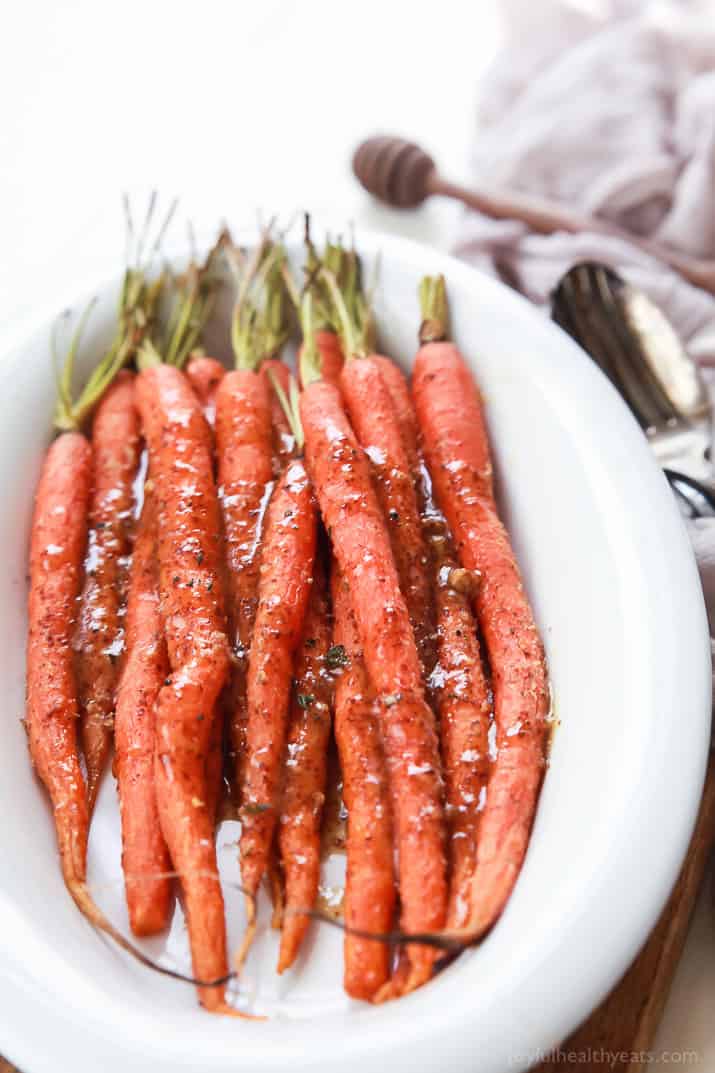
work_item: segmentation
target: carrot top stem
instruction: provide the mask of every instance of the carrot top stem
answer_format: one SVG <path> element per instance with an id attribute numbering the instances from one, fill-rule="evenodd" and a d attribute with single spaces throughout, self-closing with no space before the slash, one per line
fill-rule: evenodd
<path id="1" fill-rule="evenodd" d="M 314 296 L 314 314 L 315 330 L 337 331 L 336 317 L 331 298 L 320 277 L 321 268 L 326 267 L 341 283 L 348 270 L 348 255 L 340 241 L 334 242 L 327 240 L 321 257 L 311 237 L 309 216 L 306 216 L 305 240 L 306 250 L 306 259 L 304 270 L 306 278 L 305 290 L 312 289 Z"/>
<path id="2" fill-rule="evenodd" d="M 309 218 L 306 217 L 305 245 L 307 250 L 305 268 L 306 280 L 300 292 L 286 264 L 283 268 L 285 286 L 297 312 L 303 338 L 300 356 L 301 379 L 304 386 L 322 377 L 320 353 L 316 338 L 318 332 L 327 330 L 338 335 L 346 358 L 364 356 L 372 347 L 373 323 L 369 304 L 362 289 L 360 263 L 355 249 L 346 250 L 340 241 L 327 241 L 322 256 L 318 252 L 310 236 Z"/>
<path id="3" fill-rule="evenodd" d="M 163 272 L 153 282 L 147 283 L 148 269 L 159 248 L 176 209 L 176 201 L 172 202 L 151 244 L 150 237 L 158 197 L 154 190 L 149 199 L 142 226 L 138 234 L 135 230 L 129 199 L 125 194 L 123 199 L 126 224 L 126 265 L 120 291 L 115 335 L 107 350 L 94 369 L 78 398 L 73 400 L 72 384 L 76 359 L 82 334 L 94 304 L 90 303 L 80 318 L 72 338 L 61 371 L 56 351 L 56 342 L 53 337 L 52 349 L 57 373 L 58 397 L 53 424 L 59 431 L 71 431 L 79 428 L 122 367 L 132 358 L 152 321 L 164 284 Z M 144 255 L 148 242 L 150 246 L 146 261 Z"/>
<path id="4" fill-rule="evenodd" d="M 146 277 L 153 260 L 158 254 L 167 231 L 174 217 L 179 200 L 174 198 L 169 205 L 168 210 L 158 224 L 153 240 L 151 236 L 158 199 L 157 190 L 150 193 L 141 228 L 136 232 L 131 204 L 127 193 L 123 195 L 126 241 L 125 261 L 126 265 L 119 301 L 119 310 L 120 318 L 128 318 L 144 306 L 146 309 L 148 299 Z M 161 283 L 154 297 L 155 302 L 161 288 Z"/>
<path id="5" fill-rule="evenodd" d="M 370 300 L 363 287 L 361 262 L 354 248 L 347 250 L 339 243 L 327 245 L 319 278 L 327 293 L 332 323 L 340 339 L 346 359 L 366 356 L 375 348 L 375 329 Z"/>
<path id="6" fill-rule="evenodd" d="M 282 267 L 286 259 L 284 247 L 277 245 L 273 250 L 267 260 L 264 272 L 262 315 L 259 315 L 259 333 L 263 349 L 262 359 L 275 357 L 286 343 L 288 336 L 287 316 L 288 310 Z"/>
<path id="7" fill-rule="evenodd" d="M 96 301 L 92 300 L 81 315 L 73 334 L 61 370 L 57 350 L 56 332 L 52 335 L 52 353 L 56 372 L 58 395 L 54 417 L 54 427 L 60 431 L 79 430 L 92 410 L 119 372 L 132 358 L 153 317 L 164 282 L 162 275 L 148 285 L 141 270 L 128 269 L 125 274 L 120 300 L 117 328 L 113 339 L 106 351 L 94 368 L 78 397 L 74 400 L 72 387 L 76 360 L 83 332 Z"/>
<path id="8" fill-rule="evenodd" d="M 280 244 L 275 245 L 265 236 L 247 265 L 235 247 L 228 246 L 229 261 L 239 282 L 239 288 L 231 323 L 231 339 L 235 357 L 235 364 L 238 369 L 256 370 L 264 359 L 275 357 L 287 341 L 287 309 L 284 277 L 285 251 Z"/>
<path id="9" fill-rule="evenodd" d="M 316 341 L 316 328 L 314 320 L 314 299 L 311 291 L 307 290 L 300 301 L 299 306 L 299 317 L 303 339 L 299 357 L 301 382 L 304 386 L 321 379 L 322 375 L 320 354 Z"/>
<path id="10" fill-rule="evenodd" d="M 304 444 L 304 435 L 299 410 L 299 390 L 294 375 L 289 375 L 289 393 L 288 397 L 272 369 L 267 370 L 270 381 L 286 417 L 298 451 L 302 452 Z"/>
<path id="11" fill-rule="evenodd" d="M 324 267 L 320 274 L 327 288 L 335 310 L 338 334 L 340 338 L 346 360 L 365 356 L 367 351 L 359 323 L 354 312 L 348 308 L 348 304 L 335 276 L 330 270 Z"/>
<path id="12" fill-rule="evenodd" d="M 94 303 L 90 303 L 82 315 L 72 338 L 62 369 L 57 374 L 58 396 L 53 425 L 62 432 L 79 429 L 118 373 L 133 357 L 151 325 L 166 280 L 163 272 L 151 282 L 147 282 L 147 272 L 160 247 L 176 209 L 177 201 L 173 201 L 164 217 L 160 222 L 153 241 L 150 239 L 157 201 L 156 190 L 150 196 L 141 229 L 136 233 L 130 203 L 126 194 L 123 199 L 126 222 L 126 266 L 122 280 L 118 305 L 117 326 L 114 337 L 107 350 L 92 372 L 84 388 L 75 401 L 72 396 L 72 384 L 76 359 L 82 335 Z M 59 363 L 53 338 L 53 355 L 57 369 Z M 145 260 L 147 244 L 149 249 Z"/>
<path id="13" fill-rule="evenodd" d="M 193 263 L 188 270 L 186 284 L 178 293 L 168 331 L 168 342 L 164 359 L 167 364 L 182 368 L 196 344 L 213 306 L 214 298 L 214 291 L 201 276 L 201 271 Z"/>
<path id="14" fill-rule="evenodd" d="M 160 337 L 153 338 L 147 335 L 142 342 L 137 354 L 137 365 L 143 369 L 163 363 L 181 369 L 196 346 L 214 305 L 217 281 L 211 270 L 216 247 L 213 248 L 202 266 L 192 262 L 182 277 L 174 282 L 175 297 L 166 327 Z"/>
<path id="15" fill-rule="evenodd" d="M 420 344 L 443 341 L 448 337 L 448 307 L 444 275 L 433 277 L 423 277 L 419 287 L 419 297 L 421 316 L 421 322 L 419 332 L 419 340 Z"/>

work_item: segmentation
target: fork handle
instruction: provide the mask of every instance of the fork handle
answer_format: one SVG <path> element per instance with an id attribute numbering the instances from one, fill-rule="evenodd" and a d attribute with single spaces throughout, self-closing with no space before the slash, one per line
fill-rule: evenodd
<path id="1" fill-rule="evenodd" d="M 451 181 L 440 173 L 433 158 L 419 145 L 395 136 L 376 136 L 363 141 L 354 152 L 352 169 L 358 180 L 368 192 L 389 205 L 404 209 L 417 207 L 430 197 L 437 196 L 455 199 L 492 218 L 522 221 L 533 231 L 544 234 L 562 231 L 577 233 L 594 231 L 620 238 L 670 266 L 693 284 L 715 295 L 715 261 L 701 259 L 678 252 L 657 241 L 633 234 L 602 218 L 578 213 L 565 204 L 511 189 L 500 188 L 466 188 Z"/>

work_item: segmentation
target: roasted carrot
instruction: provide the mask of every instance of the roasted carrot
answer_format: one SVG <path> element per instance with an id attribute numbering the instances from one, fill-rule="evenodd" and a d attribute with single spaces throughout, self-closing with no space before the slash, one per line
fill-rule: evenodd
<path id="1" fill-rule="evenodd" d="M 325 785 L 328 738 L 330 729 L 329 696 L 320 673 L 321 662 L 330 643 L 329 627 L 326 621 L 311 628 L 312 637 L 304 637 L 296 659 L 296 676 L 311 679 L 310 684 L 293 683 L 280 821 L 274 837 L 267 869 L 273 907 L 272 927 L 282 930 L 278 969 L 281 973 L 293 963 L 308 926 L 308 917 L 297 912 L 301 907 L 312 906 L 318 891 L 320 867 L 320 824 Z M 266 379 L 271 403 L 274 446 L 274 468 L 277 474 L 297 450 L 297 439 L 291 421 L 291 397 L 297 389 L 288 367 L 281 360 L 268 358 L 261 363 L 261 373 Z M 316 618 L 314 608 L 319 600 L 325 605 L 325 580 L 319 569 L 311 595 L 305 629 Z M 300 706 L 312 697 L 310 715 Z"/>
<path id="2" fill-rule="evenodd" d="M 490 689 L 483 669 L 475 619 L 470 604 L 470 598 L 477 582 L 468 571 L 458 566 L 446 523 L 436 510 L 429 515 L 432 567 L 434 572 L 438 631 L 438 661 L 432 673 L 431 683 L 438 705 L 446 799 L 449 842 L 449 900 L 446 924 L 448 930 L 460 927 L 468 914 L 473 873 L 476 866 L 479 822 L 483 807 L 489 766 L 489 733 L 491 709 Z"/>
<path id="3" fill-rule="evenodd" d="M 343 370 L 341 381 L 343 394 L 352 425 L 360 444 L 368 457 L 378 499 L 386 522 L 396 568 L 426 675 L 430 674 L 434 661 L 434 610 L 429 579 L 428 556 L 422 530 L 412 472 L 392 400 L 379 367 L 367 356 L 358 360 L 348 360 Z"/>
<path id="4" fill-rule="evenodd" d="M 472 876 L 476 863 L 478 827 L 489 764 L 488 737 L 491 708 L 490 690 L 482 665 L 476 623 L 470 604 L 472 590 L 477 581 L 469 572 L 458 568 L 450 532 L 432 497 L 431 482 L 421 457 L 418 441 L 418 425 L 407 382 L 400 368 L 387 358 L 375 356 L 372 360 L 378 365 L 390 394 L 418 495 L 421 517 L 430 555 L 429 572 L 434 586 L 438 661 L 430 677 L 431 690 L 438 706 L 447 810 L 449 873 L 449 898 L 446 927 L 450 929 L 462 925 L 468 907 Z"/>
<path id="5" fill-rule="evenodd" d="M 218 874 L 214 841 L 214 819 L 209 807 L 206 766 L 216 702 L 229 673 L 230 657 L 225 620 L 219 503 L 214 479 L 211 434 L 199 402 L 181 368 L 193 348 L 211 304 L 212 295 L 204 271 L 192 266 L 179 293 L 173 331 L 160 344 L 147 339 L 140 350 L 137 401 L 147 446 L 156 507 L 160 603 L 171 670 L 158 695 L 155 708 L 156 730 L 155 779 L 160 825 L 182 887 L 195 977 L 202 982 L 198 994 L 204 1007 L 214 1012 L 237 1013 L 226 1003 L 223 982 L 228 970 L 223 896 Z"/>
<path id="6" fill-rule="evenodd" d="M 391 359 L 382 355 L 373 354 L 370 359 L 373 364 L 379 368 L 383 382 L 389 393 L 398 423 L 411 472 L 418 482 L 421 462 L 418 445 L 419 433 L 416 417 L 406 378 L 399 366 Z"/>
<path id="7" fill-rule="evenodd" d="M 186 375 L 201 406 L 207 422 L 212 429 L 215 427 L 217 398 L 219 386 L 226 372 L 224 365 L 218 360 L 199 353 L 191 355 L 186 367 Z M 226 717 L 223 694 L 217 701 L 215 710 L 212 717 L 212 727 L 207 756 L 207 807 L 210 815 L 217 816 L 223 789 L 224 763 L 224 734 Z"/>
<path id="8" fill-rule="evenodd" d="M 246 761 L 243 769 L 242 826 L 240 841 L 242 883 L 249 895 L 254 896 L 265 872 L 278 813 L 281 770 L 286 736 L 294 654 L 300 642 L 311 588 L 316 542 L 316 512 L 309 481 L 302 460 L 296 459 L 289 463 L 279 481 L 269 503 L 262 546 L 257 610 L 249 657 L 247 688 L 248 714 L 246 741 Z"/>
<path id="9" fill-rule="evenodd" d="M 231 331 L 236 367 L 225 374 L 216 396 L 216 440 L 220 502 L 225 536 L 225 557 L 227 570 L 230 635 L 234 663 L 229 700 L 228 736 L 236 787 L 242 787 L 246 748 L 246 680 L 249 648 L 256 611 L 259 561 L 258 556 L 265 505 L 272 488 L 273 468 L 272 413 L 268 379 L 259 372 L 262 360 L 269 359 L 280 350 L 285 338 L 282 301 L 276 301 L 282 287 L 279 255 L 264 243 L 257 251 L 250 266 L 240 276 L 239 295 L 233 313 Z"/>
<path id="10" fill-rule="evenodd" d="M 421 299 L 423 320 L 413 378 L 413 393 L 427 461 L 439 503 L 453 532 L 460 561 L 465 568 L 481 575 L 473 602 L 486 645 L 493 680 L 497 755 L 487 785 L 486 802 L 481 815 L 477 858 L 465 920 L 455 932 L 470 941 L 485 933 L 500 915 L 518 877 L 527 846 L 545 766 L 545 727 L 549 697 L 544 651 L 508 536 L 498 516 L 492 492 L 492 463 L 479 393 L 455 344 L 445 341 L 446 311 L 444 280 L 423 280 Z"/>
<path id="11" fill-rule="evenodd" d="M 171 671 L 156 699 L 156 789 L 161 827 L 175 870 L 179 873 L 185 902 L 195 977 L 206 982 L 225 977 L 227 968 L 224 904 L 217 869 L 212 817 L 207 806 L 206 758 L 211 737 L 212 713 L 229 671 L 229 650 L 225 628 L 220 555 L 220 518 L 208 429 L 198 401 L 182 371 L 173 366 L 150 363 L 146 355 L 137 381 L 137 395 L 156 498 L 160 595 Z M 203 1005 L 211 1011 L 230 1012 L 225 1002 L 223 986 L 201 986 L 198 991 Z"/>
<path id="12" fill-rule="evenodd" d="M 315 561 L 314 577 L 300 645 L 295 661 L 294 680 L 286 739 L 286 753 L 278 835 L 278 843 L 285 885 L 285 899 L 278 969 L 281 973 L 294 962 L 309 923 L 309 918 L 298 911 L 312 908 L 318 893 L 320 873 L 321 822 L 325 797 L 327 749 L 330 734 L 333 681 L 326 659 L 331 646 L 332 635 L 325 568 L 319 554 Z"/>
<path id="13" fill-rule="evenodd" d="M 429 578 L 427 550 L 422 531 L 412 470 L 392 396 L 383 374 L 387 359 L 374 354 L 372 343 L 372 320 L 356 269 L 342 290 L 334 274 L 326 271 L 323 275 L 332 300 L 346 362 L 342 371 L 340 384 L 349 417 L 359 442 L 368 457 L 377 495 L 387 526 L 395 564 L 417 643 L 425 675 L 429 675 L 434 663 L 434 610 Z"/>
<path id="14" fill-rule="evenodd" d="M 336 332 L 325 328 L 315 331 L 315 345 L 320 355 L 321 375 L 325 381 L 339 387 L 344 363 L 344 356 L 340 340 Z M 299 353 L 298 367 L 300 371 L 301 365 Z"/>
<path id="15" fill-rule="evenodd" d="M 433 714 L 425 701 L 420 663 L 405 601 L 402 595 L 385 524 L 371 482 L 369 469 L 347 418 L 338 389 L 315 378 L 318 366 L 307 367 L 304 359 L 303 380 L 306 385 L 299 402 L 304 433 L 306 463 L 339 567 L 350 589 L 353 610 L 367 670 L 377 692 L 399 853 L 399 882 L 403 928 L 407 933 L 438 930 L 444 923 L 447 894 L 440 761 Z M 434 959 L 433 950 L 412 944 L 410 988 L 428 979 Z"/>
<path id="16" fill-rule="evenodd" d="M 264 380 L 251 370 L 243 368 L 227 373 L 220 386 L 217 397 L 216 427 L 219 491 L 225 538 L 230 633 L 234 664 L 229 721 L 229 741 L 234 760 L 238 785 L 242 782 L 241 768 L 245 753 L 246 702 L 245 689 L 248 655 L 257 601 L 258 553 L 264 502 L 270 490 L 273 475 L 270 404 Z"/>
<path id="17" fill-rule="evenodd" d="M 394 851 L 385 759 L 382 746 L 377 702 L 365 669 L 352 611 L 349 591 L 336 569 L 333 574 L 334 641 L 345 651 L 346 663 L 336 683 L 335 708 L 335 735 L 339 753 L 343 785 L 343 798 L 348 811 L 347 828 L 347 865 L 344 901 L 344 918 L 347 928 L 385 934 L 392 926 L 396 897 L 393 861 Z M 389 978 L 390 950 L 386 943 L 362 938 L 347 933 L 344 942 L 344 988 L 353 998 L 372 999 Z"/>
<path id="18" fill-rule="evenodd" d="M 315 340 L 321 359 L 321 374 L 327 382 L 338 385 L 340 381 L 340 376 L 344 363 L 344 356 L 339 337 L 335 332 L 325 329 L 316 332 Z"/>
<path id="19" fill-rule="evenodd" d="M 126 656 L 117 693 L 115 725 L 115 772 L 118 787 L 122 828 L 122 862 L 130 926 L 137 936 L 153 934 L 165 928 L 170 908 L 171 882 L 166 876 L 172 865 L 160 826 L 155 785 L 155 703 L 169 672 L 169 664 L 160 609 L 155 506 L 151 485 L 148 480 L 132 558 L 126 617 Z"/>
<path id="20" fill-rule="evenodd" d="M 35 498 L 30 555 L 29 628 L 27 655 L 27 727 L 31 757 L 37 772 L 49 792 L 53 808 L 63 876 L 72 893 L 85 879 L 88 820 L 87 795 L 80 765 L 77 741 L 78 700 L 73 662 L 72 637 L 77 599 L 80 591 L 83 558 L 86 544 L 92 476 L 92 448 L 81 433 L 66 432 L 53 442 L 45 459 Z"/>
<path id="21" fill-rule="evenodd" d="M 191 356 L 186 367 L 186 375 L 201 405 L 206 419 L 211 427 L 215 425 L 216 407 L 216 397 L 220 383 L 226 371 L 224 365 L 217 359 L 198 353 Z"/>
<path id="22" fill-rule="evenodd" d="M 93 450 L 80 429 L 131 355 L 159 291 L 158 285 L 147 288 L 141 270 L 130 269 L 125 275 L 117 330 L 113 341 L 95 368 L 76 401 L 73 397 L 72 381 L 85 313 L 72 339 L 58 383 L 58 400 L 53 424 L 61 433 L 46 453 L 37 490 L 31 531 L 27 663 L 27 734 L 32 761 L 51 797 L 64 882 L 80 910 L 98 926 L 110 932 L 112 928 L 97 908 L 86 887 L 85 880 L 89 812 L 86 788 L 81 769 L 77 736 L 79 704 L 73 643 L 88 530 L 93 471 Z"/>
<path id="23" fill-rule="evenodd" d="M 139 420 L 134 401 L 134 375 L 125 371 L 119 375 L 97 407 L 92 423 L 93 477 L 89 519 L 88 551 L 75 645 L 80 711 L 81 738 L 87 772 L 88 806 L 91 814 L 111 747 L 118 665 L 124 645 L 122 611 L 126 587 L 126 563 L 131 544 L 133 485 L 138 465 L 140 447 Z"/>

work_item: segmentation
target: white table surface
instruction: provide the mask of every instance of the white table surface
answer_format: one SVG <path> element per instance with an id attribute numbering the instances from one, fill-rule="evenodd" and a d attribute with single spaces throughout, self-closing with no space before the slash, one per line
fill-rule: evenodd
<path id="1" fill-rule="evenodd" d="M 20 337 L 38 309 L 47 309 L 118 267 L 122 253 L 120 191 L 143 195 L 152 187 L 181 199 L 181 215 L 201 230 L 226 217 L 231 223 L 251 222 L 258 207 L 284 216 L 308 208 L 317 219 L 405 233 L 441 248 L 450 247 L 459 215 L 452 205 L 436 203 L 408 216 L 379 208 L 358 190 L 349 170 L 350 150 L 362 136 L 379 130 L 418 138 L 456 178 L 465 176 L 479 76 L 496 53 L 502 33 L 500 5 L 483 3 L 365 0 L 352 4 L 313 0 L 264 0 L 256 4 L 215 0 L 128 0 L 112 5 L 81 0 L 21 0 L 5 18 L 0 43 L 0 345 Z M 674 1054 L 669 1064 L 684 1064 L 683 1052 L 697 1052 L 696 1069 L 715 1070 L 715 1025 L 712 1014 L 715 977 L 715 918 L 710 881 L 704 890 L 654 1050 Z"/>

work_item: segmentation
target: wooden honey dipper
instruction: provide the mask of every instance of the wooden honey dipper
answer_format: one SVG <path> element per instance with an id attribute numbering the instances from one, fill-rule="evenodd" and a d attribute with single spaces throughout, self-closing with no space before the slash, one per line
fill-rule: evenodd
<path id="1" fill-rule="evenodd" d="M 363 141 L 355 151 L 352 162 L 354 174 L 365 189 L 379 200 L 393 207 L 404 209 L 416 208 L 432 195 L 456 199 L 473 209 L 495 219 L 510 219 L 523 222 L 534 232 L 545 234 L 561 231 L 573 233 L 594 232 L 622 239 L 668 265 L 694 285 L 715 295 L 715 261 L 701 259 L 677 252 L 660 242 L 638 236 L 604 219 L 580 215 L 557 202 L 534 197 L 513 191 L 484 188 L 470 190 L 449 181 L 440 174 L 432 157 L 418 145 L 397 137 L 377 136 Z"/>

